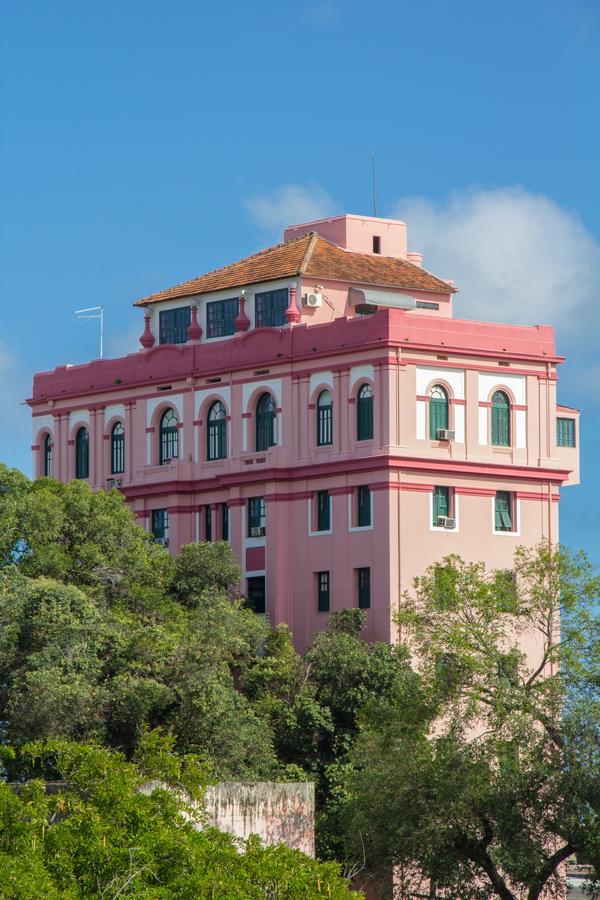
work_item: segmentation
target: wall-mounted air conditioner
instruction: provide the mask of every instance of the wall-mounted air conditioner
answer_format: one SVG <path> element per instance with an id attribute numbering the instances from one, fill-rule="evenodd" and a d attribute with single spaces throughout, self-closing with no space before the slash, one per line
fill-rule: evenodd
<path id="1" fill-rule="evenodd" d="M 265 526 L 253 526 L 250 530 L 250 537 L 260 537 L 265 535 Z"/>
<path id="2" fill-rule="evenodd" d="M 438 440 L 446 441 L 455 440 L 455 431 L 447 429 L 438 428 L 436 434 Z"/>
<path id="3" fill-rule="evenodd" d="M 310 292 L 305 294 L 303 298 L 303 302 L 305 306 L 313 308 L 322 306 L 322 294 L 317 292 Z"/>
<path id="4" fill-rule="evenodd" d="M 439 516 L 437 520 L 437 527 L 442 527 L 446 529 L 454 529 L 456 526 L 456 519 L 452 517 Z"/>

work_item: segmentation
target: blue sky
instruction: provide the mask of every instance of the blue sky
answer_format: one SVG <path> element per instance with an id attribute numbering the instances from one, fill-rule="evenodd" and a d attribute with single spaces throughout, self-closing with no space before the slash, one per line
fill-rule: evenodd
<path id="1" fill-rule="evenodd" d="M 425 266 L 458 282 L 457 315 L 556 325 L 559 351 L 570 357 L 561 374 L 560 400 L 583 409 L 582 452 L 584 487 L 565 490 L 561 508 L 563 541 L 584 548 L 600 563 L 600 525 L 596 505 L 600 435 L 599 291 L 600 277 L 600 128 L 597 105 L 600 80 L 600 8 L 595 0 L 506 0 L 502 3 L 384 0 L 376 4 L 337 0 L 216 4 L 127 0 L 95 4 L 0 0 L 0 289 L 3 328 L 0 332 L 0 459 L 30 471 L 30 431 L 25 399 L 34 371 L 96 356 L 95 325 L 73 323 L 72 310 L 101 303 L 106 307 L 107 348 L 112 355 L 135 349 L 141 318 L 131 308 L 132 299 L 243 256 L 277 239 L 283 224 L 323 214 L 370 211 L 370 151 L 377 153 L 379 213 L 407 219 L 412 249 L 425 251 Z"/>

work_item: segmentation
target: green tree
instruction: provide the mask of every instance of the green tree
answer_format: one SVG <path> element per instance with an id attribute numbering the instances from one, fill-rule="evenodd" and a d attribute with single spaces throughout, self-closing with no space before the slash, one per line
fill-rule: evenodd
<path id="1" fill-rule="evenodd" d="M 17 564 L 21 572 L 32 577 L 45 576 L 92 590 L 110 602 L 126 603 L 135 607 L 143 606 L 148 596 L 154 603 L 158 594 L 169 588 L 173 577 L 174 565 L 168 553 L 137 525 L 118 490 L 93 492 L 85 481 L 74 480 L 66 484 L 46 478 L 31 482 L 21 473 L 0 464 L 0 562 L 6 566 Z"/>
<path id="2" fill-rule="evenodd" d="M 175 597 L 184 605 L 195 606 L 202 601 L 202 596 L 209 592 L 223 593 L 231 599 L 239 599 L 241 575 L 239 565 L 227 541 L 194 543 L 182 547 L 175 563 L 175 571 L 172 588 Z"/>
<path id="3" fill-rule="evenodd" d="M 41 896 L 52 898 L 115 898 L 125 896 L 151 898 L 228 897 L 252 900 L 266 897 L 285 898 L 327 897 L 336 900 L 353 896 L 334 863 L 323 864 L 285 846 L 265 847 L 255 837 L 245 844 L 212 828 L 205 828 L 201 801 L 207 772 L 194 758 L 174 755 L 168 742 L 146 733 L 135 763 L 126 762 L 121 754 L 98 747 L 59 742 L 24 745 L 16 760 L 30 780 L 16 788 L 0 782 L 0 881 L 6 900 L 36 900 Z M 41 780 L 30 778 L 31 771 L 52 772 L 60 783 L 46 791 Z M 149 779 L 159 780 L 142 789 Z"/>
<path id="4" fill-rule="evenodd" d="M 597 865 L 600 836 L 600 703 L 598 605 L 600 585 L 584 555 L 544 546 L 517 550 L 513 575 L 486 572 L 484 566 L 449 557 L 417 580 L 414 594 L 404 601 L 398 620 L 419 674 L 421 702 L 416 705 L 378 699 L 364 707 L 351 777 L 352 800 L 346 805 L 346 844 L 357 857 L 365 850 L 372 872 L 395 864 L 399 872 L 425 879 L 433 896 L 439 887 L 445 897 L 535 900 L 557 882 L 559 864 L 576 851 Z"/>

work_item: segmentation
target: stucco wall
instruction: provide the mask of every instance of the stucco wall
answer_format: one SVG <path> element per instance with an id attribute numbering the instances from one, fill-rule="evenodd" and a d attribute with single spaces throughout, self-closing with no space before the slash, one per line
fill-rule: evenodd
<path id="1" fill-rule="evenodd" d="M 256 833 L 268 845 L 283 843 L 314 857 L 314 783 L 225 782 L 208 787 L 206 793 L 206 808 L 210 824 L 226 832 L 245 839 Z"/>

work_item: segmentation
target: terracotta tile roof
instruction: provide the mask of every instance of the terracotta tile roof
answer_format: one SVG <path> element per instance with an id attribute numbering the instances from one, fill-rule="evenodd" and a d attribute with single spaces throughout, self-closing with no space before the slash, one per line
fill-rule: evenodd
<path id="1" fill-rule="evenodd" d="M 447 293 L 455 290 L 452 285 L 405 260 L 389 257 L 355 253 L 344 250 L 315 233 L 310 233 L 269 248 L 244 259 L 162 291 L 140 299 L 134 305 L 141 306 L 166 300 L 190 296 L 284 278 L 305 275 L 312 277 L 413 290 Z"/>

